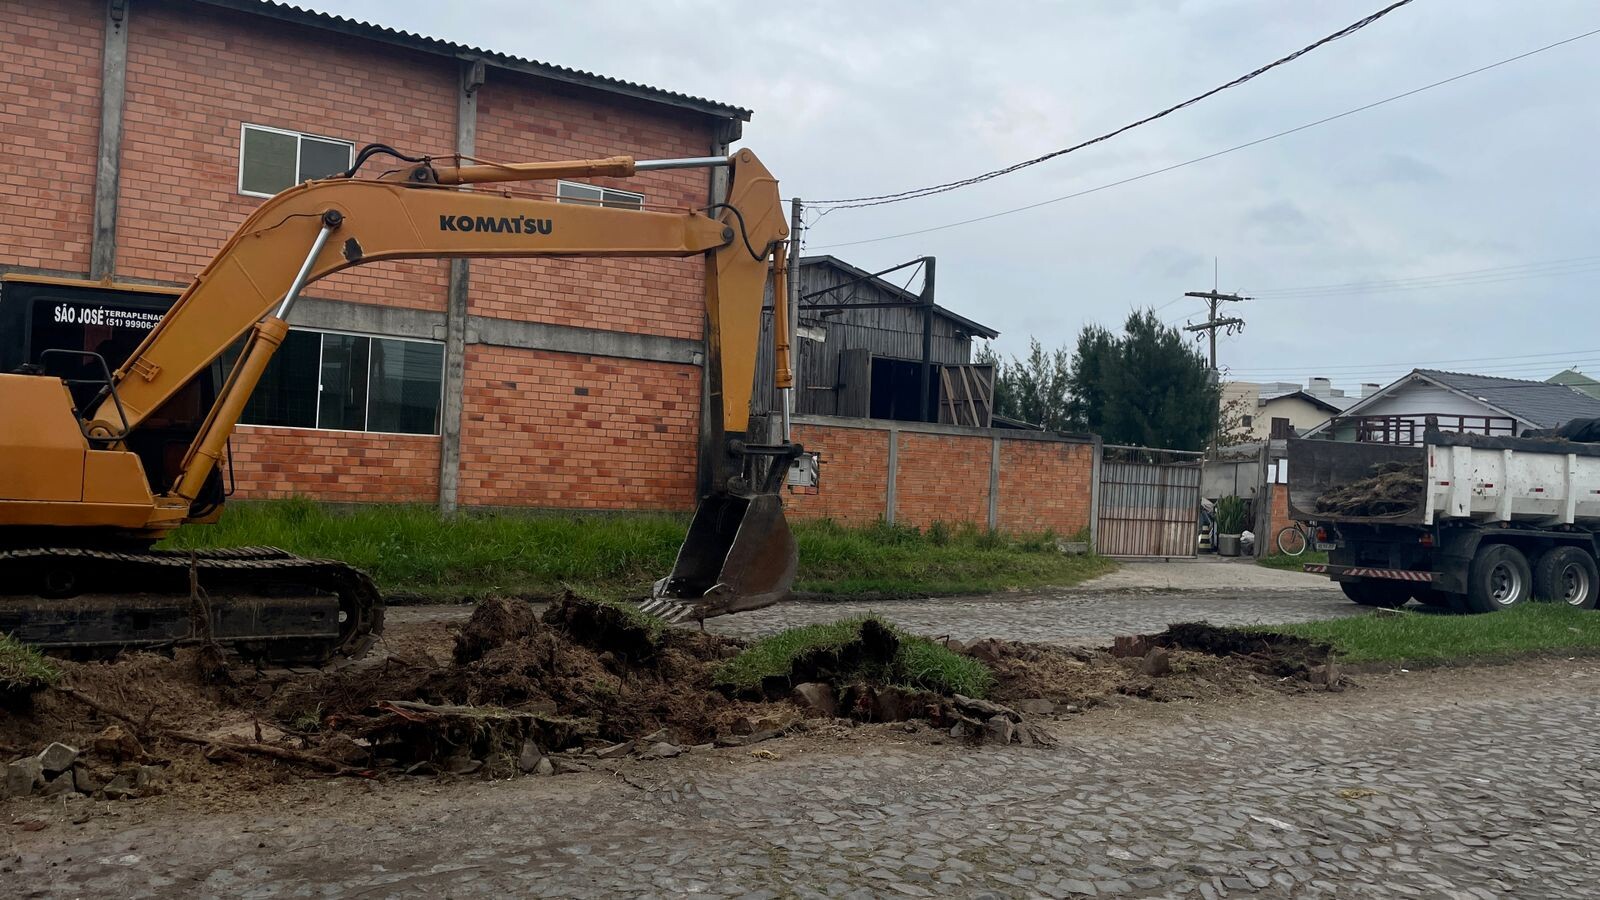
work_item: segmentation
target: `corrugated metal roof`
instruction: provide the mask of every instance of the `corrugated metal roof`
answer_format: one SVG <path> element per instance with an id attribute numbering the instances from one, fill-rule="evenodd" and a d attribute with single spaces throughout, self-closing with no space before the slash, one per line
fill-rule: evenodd
<path id="1" fill-rule="evenodd" d="M 856 278 L 870 279 L 881 289 L 888 293 L 903 297 L 909 303 L 920 303 L 920 295 L 911 292 L 882 278 L 878 278 L 865 271 L 830 254 L 820 254 L 801 257 L 799 261 L 801 266 L 821 264 L 830 265 Z M 989 339 L 997 338 L 1001 332 L 959 314 L 935 302 L 934 307 L 936 313 L 954 322 L 959 326 L 970 332 Z"/>
<path id="2" fill-rule="evenodd" d="M 271 0 L 192 0 L 206 5 L 272 18 L 455 58 L 482 59 L 489 64 L 562 82 L 660 103 L 717 117 L 748 121 L 752 114 L 749 110 L 707 99 L 521 57 L 501 53 Z"/>
<path id="3" fill-rule="evenodd" d="M 1424 369 L 1415 369 L 1414 373 L 1498 408 L 1520 419 L 1540 427 L 1551 428 L 1573 419 L 1600 418 L 1600 400 L 1567 386 L 1545 382 Z"/>

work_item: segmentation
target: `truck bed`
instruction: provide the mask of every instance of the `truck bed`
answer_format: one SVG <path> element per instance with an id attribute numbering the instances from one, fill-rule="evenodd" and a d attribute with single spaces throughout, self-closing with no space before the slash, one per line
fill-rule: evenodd
<path id="1" fill-rule="evenodd" d="M 1294 439 L 1289 442 L 1289 505 L 1292 518 L 1311 521 L 1409 525 L 1430 525 L 1445 521 L 1518 522 L 1547 527 L 1567 524 L 1600 529 L 1600 444 L 1579 443 L 1558 439 L 1502 438 L 1429 431 L 1422 447 Z M 1415 511 L 1391 516 L 1350 516 L 1316 512 L 1316 501 L 1326 490 L 1369 476 L 1375 465 L 1389 462 L 1422 464 L 1425 474 L 1422 502 Z"/>

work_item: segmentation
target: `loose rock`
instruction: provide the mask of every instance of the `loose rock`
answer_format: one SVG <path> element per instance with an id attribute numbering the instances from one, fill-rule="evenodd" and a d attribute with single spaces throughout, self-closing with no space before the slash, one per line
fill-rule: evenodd
<path id="1" fill-rule="evenodd" d="M 554 775 L 556 770 L 554 765 L 548 757 L 541 756 L 532 772 L 539 776 L 550 776 Z"/>
<path id="2" fill-rule="evenodd" d="M 663 741 L 654 744 L 640 754 L 640 758 L 649 760 L 673 758 L 679 756 L 683 751 L 679 746 Z"/>
<path id="3" fill-rule="evenodd" d="M 597 750 L 595 756 L 600 759 L 607 760 L 619 758 L 628 754 L 634 745 L 630 742 L 624 742 Z"/>
<path id="4" fill-rule="evenodd" d="M 97 755 L 112 762 L 121 762 L 141 759 L 144 754 L 143 748 L 135 737 L 120 725 L 113 724 L 105 728 L 93 739 L 92 746 Z"/>
<path id="5" fill-rule="evenodd" d="M 42 769 L 48 776 L 65 771 L 71 767 L 79 754 L 79 750 L 59 742 L 54 742 L 47 746 L 38 756 Z"/>
<path id="6" fill-rule="evenodd" d="M 795 686 L 790 698 L 809 715 L 826 718 L 835 718 L 838 713 L 837 697 L 831 685 L 818 682 L 809 682 Z"/>
<path id="7" fill-rule="evenodd" d="M 1020 721 L 1022 717 L 1016 710 L 1000 704 L 956 694 L 953 699 L 957 707 L 962 711 L 980 718 L 987 719 L 998 715 L 1003 716 L 1013 722 Z"/>
<path id="8" fill-rule="evenodd" d="M 517 762 L 518 770 L 524 774 L 533 772 L 545 758 L 541 750 L 536 743 L 530 740 L 525 740 L 521 746 Z"/>
<path id="9" fill-rule="evenodd" d="M 26 796 L 44 783 L 43 769 L 38 757 L 28 757 L 11 763 L 7 766 L 5 774 L 5 793 L 7 797 L 19 797 Z"/>
<path id="10" fill-rule="evenodd" d="M 1140 668 L 1146 676 L 1159 677 L 1169 674 L 1172 670 L 1170 650 L 1160 647 L 1150 649 L 1144 657 Z"/>
<path id="11" fill-rule="evenodd" d="M 991 717 L 985 725 L 985 737 L 989 742 L 1005 745 L 1011 743 L 1015 735 L 1015 726 L 1010 718 L 1003 714 L 998 714 Z"/>
<path id="12" fill-rule="evenodd" d="M 74 792 L 76 788 L 72 773 L 70 771 L 60 773 L 46 783 L 40 792 L 44 796 L 52 796 Z"/>

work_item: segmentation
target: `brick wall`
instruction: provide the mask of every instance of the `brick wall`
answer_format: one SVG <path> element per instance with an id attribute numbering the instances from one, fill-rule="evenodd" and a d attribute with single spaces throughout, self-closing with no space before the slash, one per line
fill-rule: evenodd
<path id="1" fill-rule="evenodd" d="M 1058 443 L 1011 440 L 1001 442 L 999 528 L 1008 531 L 1039 531 L 1048 528 L 1065 537 L 1075 534 L 1089 525 L 1092 512 L 1091 491 L 1095 446 L 1088 443 Z"/>
<path id="2" fill-rule="evenodd" d="M 462 434 L 461 502 L 468 505 L 685 510 L 693 508 L 699 407 L 699 372 L 690 366 L 472 345 L 468 350 Z"/>
<path id="3" fill-rule="evenodd" d="M 70 272 L 88 272 L 93 224 L 93 201 L 99 127 L 99 89 L 103 36 L 103 1 L 83 0 L 37 5 L 16 0 L 0 1 L 0 265 Z"/>
<path id="4" fill-rule="evenodd" d="M 996 528 L 1015 533 L 1037 533 L 1048 529 L 1067 537 L 1089 526 L 1092 513 L 1094 443 L 1086 441 L 1042 440 L 1024 433 L 940 430 L 914 425 L 858 421 L 854 426 L 828 425 L 814 419 L 794 425 L 795 439 L 808 449 L 821 453 L 821 487 L 817 493 L 789 493 L 784 500 L 790 516 L 796 519 L 830 518 L 844 523 L 865 524 L 887 517 L 890 440 L 896 440 L 894 522 L 922 527 L 935 522 L 989 525 L 989 495 L 994 445 L 998 439 L 1000 468 Z"/>
<path id="5" fill-rule="evenodd" d="M 704 261 L 700 256 L 682 259 L 487 259 L 474 262 L 472 302 L 474 314 L 695 339 L 703 333 Z M 574 95 L 570 90 L 510 73 L 495 72 L 478 93 L 477 157 L 494 161 L 529 161 L 596 158 L 629 154 L 641 159 L 704 156 L 711 139 L 707 127 L 648 104 L 620 99 L 602 106 Z M 643 194 L 646 208 L 672 211 L 705 206 L 709 187 L 705 170 L 685 169 L 645 173 L 632 178 L 596 178 L 587 182 Z M 555 183 L 516 188 L 536 196 L 554 198 Z"/>
<path id="6" fill-rule="evenodd" d="M 131 9 L 118 230 L 117 275 L 187 284 L 262 200 L 237 192 L 242 123 L 324 135 L 355 143 L 384 142 L 408 151 L 449 153 L 454 147 L 457 70 L 451 61 L 338 37 L 325 31 L 277 22 L 250 27 L 236 13 L 177 2 L 141 2 Z M 378 262 L 318 282 L 307 293 L 326 298 L 425 309 L 443 309 L 447 266 L 442 260 Z M 98 62 L 89 77 L 91 95 L 98 93 Z"/>
<path id="7" fill-rule="evenodd" d="M 428 436 L 392 435 L 251 426 L 239 426 L 232 439 L 233 465 L 237 486 L 236 497 L 258 499 L 303 495 L 322 500 L 348 502 L 410 502 L 431 503 L 436 500 L 439 463 L 439 438 Z"/>
<path id="8" fill-rule="evenodd" d="M 992 439 L 985 438 L 901 432 L 900 436 L 896 480 L 896 523 L 923 526 L 935 521 L 988 523 Z"/>
<path id="9" fill-rule="evenodd" d="M 821 491 L 814 494 L 796 493 L 787 495 L 784 500 L 790 516 L 797 518 L 829 518 L 845 524 L 869 524 L 883 517 L 886 509 L 889 435 L 887 430 L 840 428 L 796 424 L 793 431 L 794 439 L 809 450 L 820 452 L 823 462 Z"/>

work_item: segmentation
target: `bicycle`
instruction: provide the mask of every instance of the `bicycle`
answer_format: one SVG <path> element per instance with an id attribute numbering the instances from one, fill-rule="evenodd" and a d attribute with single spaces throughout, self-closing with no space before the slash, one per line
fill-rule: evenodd
<path id="1" fill-rule="evenodd" d="M 1298 523 L 1293 523 L 1279 530 L 1275 537 L 1275 544 L 1279 553 L 1288 556 L 1297 557 L 1303 554 L 1311 544 L 1311 535 L 1309 527 Z"/>

